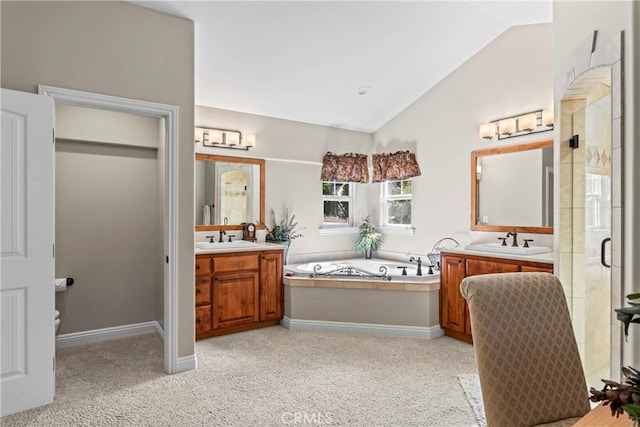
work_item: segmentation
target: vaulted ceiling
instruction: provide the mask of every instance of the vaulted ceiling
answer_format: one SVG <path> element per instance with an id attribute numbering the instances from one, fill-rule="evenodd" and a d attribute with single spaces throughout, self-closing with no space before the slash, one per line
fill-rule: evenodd
<path id="1" fill-rule="evenodd" d="M 321 2 L 155 1 L 134 1 L 133 3 L 190 19 L 195 22 L 195 103 L 201 105 L 299 121 L 368 132 L 373 132 L 435 85 L 443 78 L 511 26 L 552 21 L 551 1 L 506 1 L 344 2 L 335 1 Z"/>

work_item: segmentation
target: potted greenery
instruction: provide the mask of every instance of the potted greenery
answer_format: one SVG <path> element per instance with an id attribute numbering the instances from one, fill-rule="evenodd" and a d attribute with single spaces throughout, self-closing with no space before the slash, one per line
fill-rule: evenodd
<path id="1" fill-rule="evenodd" d="M 358 253 L 364 252 L 366 259 L 372 259 L 372 252 L 378 249 L 382 241 L 382 237 L 381 234 L 376 232 L 376 226 L 371 222 L 370 214 L 365 217 L 363 217 L 359 226 L 359 232 L 355 244 L 356 249 Z"/>
<path id="2" fill-rule="evenodd" d="M 635 426 L 640 426 L 640 371 L 631 367 L 623 367 L 622 372 L 625 378 L 621 383 L 609 380 L 601 380 L 605 383 L 605 387 L 601 390 L 597 390 L 593 386 L 590 390 L 591 395 L 590 400 L 594 402 L 603 401 L 603 405 L 609 405 L 611 409 L 612 415 L 617 417 L 625 412 L 634 423 Z M 640 324 L 640 293 L 635 293 L 627 296 L 630 307 L 624 307 L 616 309 L 618 320 L 623 322 L 625 336 L 628 336 L 628 328 L 631 323 L 636 323 Z"/>
<path id="3" fill-rule="evenodd" d="M 273 226 L 271 229 L 267 229 L 266 241 L 281 244 L 285 246 L 283 256 L 284 260 L 284 264 L 287 264 L 287 257 L 288 251 L 291 241 L 299 237 L 304 237 L 297 229 L 298 224 L 295 220 L 295 213 L 289 217 L 288 207 L 283 218 L 278 224 L 276 221 L 276 217 L 274 212 L 272 209 Z"/>

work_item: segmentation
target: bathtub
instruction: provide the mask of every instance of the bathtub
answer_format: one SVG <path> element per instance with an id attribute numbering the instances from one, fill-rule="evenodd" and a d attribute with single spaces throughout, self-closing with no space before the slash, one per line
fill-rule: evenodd
<path id="1" fill-rule="evenodd" d="M 439 323 L 439 293 L 440 281 L 438 271 L 428 275 L 429 267 L 422 266 L 423 276 L 417 276 L 417 265 L 413 263 L 374 259 L 368 260 L 360 258 L 331 261 L 315 262 L 285 266 L 284 287 L 284 317 L 280 323 L 288 329 L 306 331 L 345 332 L 391 336 L 432 339 L 444 335 Z M 364 275 L 363 271 L 372 273 L 372 278 Z M 405 267 L 407 275 L 402 275 L 403 269 L 397 267 Z M 339 274 L 326 274 L 334 272 Z"/>
<path id="2" fill-rule="evenodd" d="M 417 264 L 409 262 L 401 262 L 378 259 L 369 259 L 357 258 L 351 259 L 319 262 L 315 262 L 285 266 L 285 272 L 293 276 L 304 276 L 319 279 L 338 280 L 353 279 L 360 280 L 362 279 L 416 281 L 439 281 L 439 271 L 433 269 L 430 275 L 428 265 L 422 265 L 422 276 L 417 276 Z"/>

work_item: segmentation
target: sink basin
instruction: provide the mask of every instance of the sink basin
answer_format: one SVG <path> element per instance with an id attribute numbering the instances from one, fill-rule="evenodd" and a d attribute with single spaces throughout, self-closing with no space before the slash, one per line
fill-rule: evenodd
<path id="1" fill-rule="evenodd" d="M 532 255 L 552 252 L 551 248 L 535 246 L 525 247 L 521 246 L 517 247 L 509 246 L 503 246 L 498 243 L 488 243 L 484 244 L 476 244 L 468 245 L 465 249 L 474 251 L 498 253 L 518 255 Z"/>
<path id="2" fill-rule="evenodd" d="M 195 246 L 200 249 L 219 249 L 253 247 L 258 244 L 250 241 L 240 240 L 230 242 L 216 242 L 212 243 L 208 242 L 196 242 Z"/>

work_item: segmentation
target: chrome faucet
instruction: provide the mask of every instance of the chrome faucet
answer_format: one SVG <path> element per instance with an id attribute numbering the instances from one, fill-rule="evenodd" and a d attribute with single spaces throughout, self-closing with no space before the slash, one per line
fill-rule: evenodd
<path id="1" fill-rule="evenodd" d="M 223 241 L 223 236 L 227 234 L 226 233 L 224 230 L 219 230 L 219 241 L 221 244 L 224 240 Z"/>
<path id="2" fill-rule="evenodd" d="M 511 246 L 514 247 L 518 247 L 517 237 L 517 233 L 515 229 L 513 230 L 515 231 L 507 233 L 507 238 L 512 237 L 513 237 L 512 243 Z"/>
<path id="3" fill-rule="evenodd" d="M 422 261 L 420 257 L 416 258 L 412 256 L 411 256 L 409 260 L 411 262 L 415 262 L 418 264 L 417 271 L 417 276 L 422 276 L 422 271 L 421 267 Z"/>

